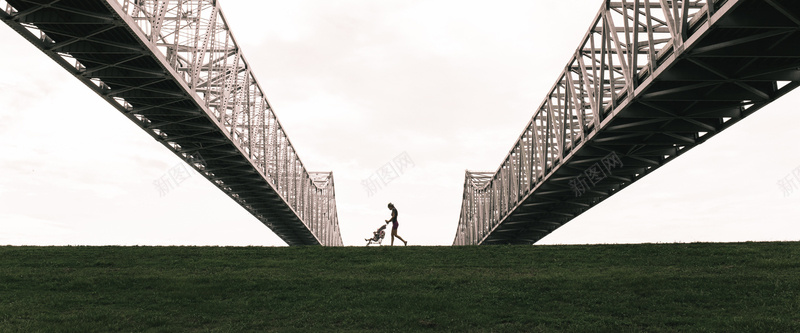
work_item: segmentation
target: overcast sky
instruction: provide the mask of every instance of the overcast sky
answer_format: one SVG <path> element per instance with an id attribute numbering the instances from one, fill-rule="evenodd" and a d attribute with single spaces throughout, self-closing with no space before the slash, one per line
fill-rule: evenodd
<path id="1" fill-rule="evenodd" d="M 399 211 L 399 234 L 413 245 L 451 245 L 459 218 L 465 170 L 495 171 L 575 50 L 601 4 L 601 0 L 519 1 L 266 1 L 220 0 L 221 7 L 241 48 L 304 164 L 312 171 L 334 171 L 339 221 L 344 244 L 357 246 L 390 216 L 385 203 L 394 202 Z M 184 164 L 179 159 L 4 24 L 0 29 L 2 74 L 0 80 L 0 245 L 286 245 L 277 236 L 197 173 L 164 193 L 153 183 Z M 785 192 L 777 183 L 800 167 L 800 148 L 795 144 L 800 123 L 800 90 L 786 96 L 625 189 L 545 238 L 540 244 L 800 240 L 800 188 Z M 361 183 L 402 153 L 415 162 L 399 177 L 371 195 Z"/>

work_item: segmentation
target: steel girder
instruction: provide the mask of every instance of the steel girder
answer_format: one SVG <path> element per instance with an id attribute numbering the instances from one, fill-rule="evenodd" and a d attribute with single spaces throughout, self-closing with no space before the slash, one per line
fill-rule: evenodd
<path id="1" fill-rule="evenodd" d="M 800 84 L 800 2 L 789 0 L 625 0 L 605 1 L 571 59 L 498 169 L 492 173 L 466 173 L 460 219 L 453 245 L 496 244 L 532 244 L 593 206 L 792 90 Z"/>
<path id="2" fill-rule="evenodd" d="M 96 1 L 74 0 L 6 0 L 7 5 L 0 12 L 1 19 L 162 144 L 173 152 L 256 217 L 290 245 L 343 245 L 338 225 L 332 172 L 308 172 L 273 111 L 235 39 L 217 2 L 212 0 L 112 0 Z"/>

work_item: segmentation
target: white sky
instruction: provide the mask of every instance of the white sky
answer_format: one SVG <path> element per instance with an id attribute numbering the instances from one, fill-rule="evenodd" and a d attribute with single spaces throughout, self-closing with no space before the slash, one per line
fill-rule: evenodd
<path id="1" fill-rule="evenodd" d="M 394 202 L 399 210 L 400 234 L 413 245 L 451 245 L 460 212 L 464 170 L 495 170 L 567 62 L 602 3 L 598 0 L 528 1 L 265 1 L 221 0 L 221 6 L 243 51 L 305 165 L 312 171 L 334 171 L 340 228 L 345 245 L 359 245 L 390 215 L 385 203 Z M 0 81 L 0 245 L 286 245 L 278 237 L 197 173 L 162 196 L 152 183 L 183 162 L 5 25 L 0 28 L 2 75 Z M 791 93 L 610 198 L 547 237 L 541 244 L 800 240 L 800 188 L 787 195 L 776 183 L 800 166 L 800 148 L 795 144 L 799 117 L 800 91 Z M 371 197 L 360 183 L 400 153 L 407 153 L 416 165 Z"/>

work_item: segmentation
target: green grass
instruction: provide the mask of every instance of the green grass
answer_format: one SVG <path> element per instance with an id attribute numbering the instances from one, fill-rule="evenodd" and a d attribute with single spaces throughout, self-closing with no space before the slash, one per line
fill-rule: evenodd
<path id="1" fill-rule="evenodd" d="M 179 247 L 0 247 L 0 332 L 111 332 L 344 331 L 443 331 L 466 332 L 541 331 L 676 332 L 699 331 L 732 332 L 800 332 L 800 243 L 784 243 L 551 246 L 324 248 L 320 247 L 277 248 Z"/>

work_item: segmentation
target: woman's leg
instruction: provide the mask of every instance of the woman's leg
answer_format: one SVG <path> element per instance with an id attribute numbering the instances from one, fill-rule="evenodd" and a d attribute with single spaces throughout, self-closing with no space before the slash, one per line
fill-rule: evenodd
<path id="1" fill-rule="evenodd" d="M 392 233 L 392 245 L 393 247 L 393 242 L 395 237 L 399 239 L 404 242 L 404 245 L 408 243 L 403 239 L 403 238 L 398 235 L 397 234 L 397 229 L 393 228 Z"/>

